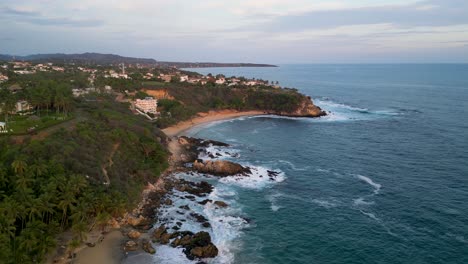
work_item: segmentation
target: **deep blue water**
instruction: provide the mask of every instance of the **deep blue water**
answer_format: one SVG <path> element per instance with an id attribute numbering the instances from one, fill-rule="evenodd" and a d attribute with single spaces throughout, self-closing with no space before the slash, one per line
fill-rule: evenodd
<path id="1" fill-rule="evenodd" d="M 198 72 L 253 77 L 277 81 L 283 86 L 294 87 L 313 98 L 323 109 L 332 112 L 330 116 L 318 119 L 300 119 L 265 117 L 244 118 L 217 123 L 193 129 L 189 135 L 229 142 L 241 156 L 235 160 L 243 164 L 282 171 L 285 178 L 271 183 L 260 180 L 215 182 L 217 197 L 231 204 L 230 211 L 214 214 L 206 208 L 200 210 L 208 215 L 213 227 L 212 235 L 228 257 L 215 259 L 216 263 L 468 263 L 468 65 L 284 65 L 278 68 L 231 68 L 197 69 Z M 249 218 L 250 223 L 228 222 L 226 217 L 238 217 Z M 216 225 L 217 220 L 225 225 Z"/>

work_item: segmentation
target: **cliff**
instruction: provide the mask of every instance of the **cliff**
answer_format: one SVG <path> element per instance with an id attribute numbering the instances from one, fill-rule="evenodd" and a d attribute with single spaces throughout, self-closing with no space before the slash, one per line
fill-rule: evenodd
<path id="1" fill-rule="evenodd" d="M 308 96 L 304 96 L 301 101 L 296 108 L 291 109 L 291 111 L 268 111 L 269 114 L 274 114 L 282 116 L 297 117 L 318 117 L 325 116 L 328 114 L 327 113 L 313 103 L 312 99 Z"/>

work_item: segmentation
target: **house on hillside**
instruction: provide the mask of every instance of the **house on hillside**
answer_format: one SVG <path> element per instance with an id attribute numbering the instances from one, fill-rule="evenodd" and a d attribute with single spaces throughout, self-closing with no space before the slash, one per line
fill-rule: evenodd
<path id="1" fill-rule="evenodd" d="M 144 99 L 137 99 L 135 102 L 135 106 L 136 108 L 144 113 L 158 114 L 157 113 L 157 100 L 152 97 L 147 97 Z"/>
<path id="2" fill-rule="evenodd" d="M 32 106 L 26 101 L 25 100 L 21 100 L 16 103 L 16 109 L 15 107 L 16 112 L 21 114 L 26 112 L 32 110 Z"/>
<path id="3" fill-rule="evenodd" d="M 181 76 L 180 77 L 180 82 L 187 82 L 189 78 L 189 76 L 187 75 L 183 75 Z"/>
<path id="4" fill-rule="evenodd" d="M 6 123 L 4 122 L 0 122 L 0 133 L 5 133 L 9 132 L 7 130 Z"/>
<path id="5" fill-rule="evenodd" d="M 0 73 L 0 83 L 7 81 L 8 81 L 9 78 L 7 78 L 9 77 Z"/>
<path id="6" fill-rule="evenodd" d="M 222 77 L 218 79 L 214 82 L 217 84 L 224 84 L 226 82 L 225 78 L 222 78 Z"/>
<path id="7" fill-rule="evenodd" d="M 171 82 L 173 75 L 170 75 L 160 74 L 160 79 L 163 80 L 163 81 L 169 83 L 167 82 Z"/>

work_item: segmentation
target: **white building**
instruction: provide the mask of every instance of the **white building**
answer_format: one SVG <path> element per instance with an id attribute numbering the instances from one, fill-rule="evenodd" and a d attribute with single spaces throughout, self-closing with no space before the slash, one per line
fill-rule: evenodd
<path id="1" fill-rule="evenodd" d="M 187 75 L 183 75 L 181 76 L 180 77 L 180 82 L 187 82 L 189 80 L 189 76 Z"/>
<path id="2" fill-rule="evenodd" d="M 141 100 L 142 99 L 137 99 L 135 103 L 135 107 L 141 111 L 145 113 L 157 114 L 157 100 L 152 97 L 146 97 L 145 99 Z"/>
<path id="3" fill-rule="evenodd" d="M 31 110 L 32 108 L 28 102 L 24 100 L 23 100 L 16 102 L 16 112 L 23 112 Z"/>
<path id="4" fill-rule="evenodd" d="M 7 133 L 6 123 L 4 122 L 0 122 L 0 133 Z"/>
<path id="5" fill-rule="evenodd" d="M 6 81 L 8 81 L 9 78 L 7 78 L 9 77 L 0 73 L 0 83 Z"/>
<path id="6" fill-rule="evenodd" d="M 217 84 L 224 84 L 226 82 L 225 78 L 221 78 L 219 79 L 218 79 L 214 82 Z"/>

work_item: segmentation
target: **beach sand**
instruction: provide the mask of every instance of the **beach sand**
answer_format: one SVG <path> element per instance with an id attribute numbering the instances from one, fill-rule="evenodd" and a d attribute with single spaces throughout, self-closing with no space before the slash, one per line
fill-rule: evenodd
<path id="1" fill-rule="evenodd" d="M 180 122 L 173 126 L 166 128 L 162 130 L 167 136 L 172 137 L 177 136 L 181 134 L 194 126 L 203 124 L 215 121 L 223 120 L 245 116 L 253 116 L 267 114 L 262 111 L 246 111 L 224 110 L 220 111 L 212 111 L 204 113 L 199 113 L 198 116 L 186 121 Z"/>
<path id="2" fill-rule="evenodd" d="M 101 243 L 97 243 L 95 247 L 88 247 L 78 252 L 77 257 L 73 263 L 76 264 L 113 264 L 120 263 L 123 256 L 123 252 L 121 248 L 121 243 L 123 242 L 124 238 L 121 232 L 116 230 L 105 235 L 104 239 Z"/>

